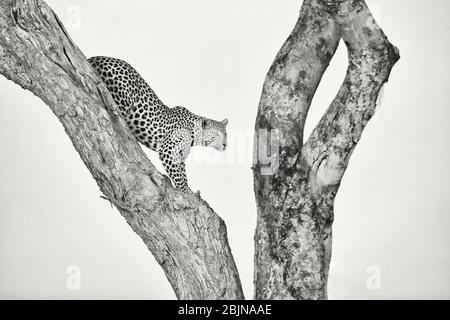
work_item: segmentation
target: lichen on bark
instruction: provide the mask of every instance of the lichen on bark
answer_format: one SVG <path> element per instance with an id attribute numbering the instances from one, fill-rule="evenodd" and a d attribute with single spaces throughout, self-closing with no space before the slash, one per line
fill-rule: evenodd
<path id="1" fill-rule="evenodd" d="M 263 129 L 280 131 L 279 169 L 271 175 L 261 174 L 260 166 L 254 166 L 254 186 L 257 205 L 257 226 L 255 234 L 255 299 L 327 299 L 327 286 L 328 272 L 331 256 L 332 230 L 334 200 L 351 155 L 362 134 L 363 129 L 374 113 L 375 104 L 380 88 L 388 79 L 390 71 L 399 57 L 397 49 L 390 43 L 371 15 L 363 0 L 328 1 L 324 0 L 304 0 L 297 24 L 275 59 L 267 75 L 263 88 L 255 126 L 255 141 L 259 140 L 258 133 Z M 305 143 L 303 133 L 306 118 L 312 98 L 341 38 L 345 41 L 349 54 L 349 65 L 346 77 L 336 97 Z"/>

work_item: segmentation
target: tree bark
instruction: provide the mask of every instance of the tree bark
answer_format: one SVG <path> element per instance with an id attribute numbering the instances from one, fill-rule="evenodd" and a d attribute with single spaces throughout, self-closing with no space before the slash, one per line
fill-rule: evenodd
<path id="1" fill-rule="evenodd" d="M 332 230 L 334 200 L 351 155 L 362 134 L 363 129 L 374 113 L 379 92 L 383 84 L 387 81 L 392 68 L 399 58 L 398 50 L 391 44 L 375 21 L 363 0 L 304 0 L 297 24 L 277 55 L 265 79 L 255 126 L 255 145 L 254 188 L 257 205 L 257 226 L 255 236 L 255 299 L 326 299 L 328 273 L 331 256 Z M 335 52 L 341 37 L 347 45 L 349 64 L 345 79 L 336 97 L 306 142 L 303 141 L 303 132 L 306 118 L 312 99 L 323 74 Z M 266 152 L 272 156 L 268 160 Z M 266 139 L 270 132 L 270 140 Z"/>
<path id="2" fill-rule="evenodd" d="M 142 151 L 135 139 L 126 128 L 107 89 L 92 69 L 85 57 L 72 41 L 55 13 L 42 0 L 0 0 L 0 73 L 42 99 L 51 109 L 58 118 L 77 151 L 103 193 L 118 209 L 135 232 L 140 236 L 163 269 L 178 298 L 183 299 L 243 299 L 243 294 L 236 266 L 228 243 L 225 223 L 203 200 L 192 194 L 186 194 L 174 189 L 167 177 L 158 172 Z"/>

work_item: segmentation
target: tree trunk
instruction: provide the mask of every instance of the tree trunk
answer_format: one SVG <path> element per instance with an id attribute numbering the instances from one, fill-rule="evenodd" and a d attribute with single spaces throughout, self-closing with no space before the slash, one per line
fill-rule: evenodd
<path id="1" fill-rule="evenodd" d="M 391 69 L 399 58 L 398 51 L 388 40 L 373 18 L 363 0 L 304 0 L 297 24 L 275 59 L 266 77 L 260 102 L 255 127 L 255 145 L 254 188 L 257 205 L 257 227 L 255 235 L 255 299 L 326 299 L 328 273 L 331 256 L 332 229 L 334 200 L 351 155 L 362 134 L 363 129 L 374 113 L 377 97 L 382 86 L 388 79 Z M 306 142 L 303 141 L 303 132 L 306 118 L 311 101 L 323 74 L 334 54 L 341 36 L 348 48 L 349 64 L 345 79 L 336 97 Z"/>
<path id="2" fill-rule="evenodd" d="M 0 0 L 0 73 L 42 99 L 59 119 L 77 151 L 105 196 L 115 205 L 131 227 L 143 240 L 163 269 L 178 298 L 185 299 L 243 299 L 243 294 L 238 274 L 227 239 L 226 227 L 222 219 L 199 197 L 175 190 L 166 176 L 159 173 L 147 158 L 132 135 L 126 128 L 107 89 L 92 69 L 85 57 L 72 41 L 55 13 L 42 0 Z"/>

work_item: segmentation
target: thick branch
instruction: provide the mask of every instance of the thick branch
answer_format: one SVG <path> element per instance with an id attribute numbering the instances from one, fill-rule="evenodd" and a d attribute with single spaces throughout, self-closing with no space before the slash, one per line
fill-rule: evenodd
<path id="1" fill-rule="evenodd" d="M 363 128 L 374 112 L 376 98 L 383 83 L 387 81 L 391 68 L 398 59 L 398 54 L 374 21 L 363 0 L 304 0 L 296 26 L 277 56 L 265 80 L 256 122 L 257 157 L 259 161 L 254 168 L 254 183 L 258 214 L 257 227 L 255 237 L 255 298 L 260 299 L 323 299 L 327 297 L 326 289 L 331 252 L 331 240 L 334 200 L 343 174 L 348 164 L 349 158 L 361 135 Z M 346 78 L 336 98 L 303 147 L 303 132 L 306 116 L 313 95 L 324 72 L 334 53 L 341 36 L 349 49 L 349 66 Z M 261 141 L 261 129 L 270 130 L 279 137 L 279 150 L 270 152 L 279 156 L 277 169 L 270 174 L 263 170 L 264 163 L 261 159 L 261 146 L 269 141 Z"/>
<path id="2" fill-rule="evenodd" d="M 243 295 L 237 271 L 228 243 L 224 222 L 205 202 L 194 195 L 185 194 L 172 188 L 169 179 L 158 172 L 146 157 L 118 114 L 110 94 L 91 68 L 84 56 L 68 36 L 61 23 L 51 9 L 41 0 L 0 0 L 0 73 L 42 99 L 51 109 L 59 119 L 77 151 L 104 194 L 118 209 L 132 228 L 143 240 L 165 272 L 178 298 L 189 299 L 242 299 Z"/>
<path id="3" fill-rule="evenodd" d="M 349 65 L 345 79 L 336 97 L 310 136 L 303 149 L 303 154 L 315 177 L 314 186 L 318 188 L 335 185 L 339 185 L 349 161 L 351 155 L 361 137 L 364 128 L 375 112 L 377 98 L 381 88 L 388 79 L 392 68 L 399 58 L 398 51 L 388 40 L 375 21 L 366 5 L 363 1 L 347 1 L 333 10 L 339 10 L 340 15 L 335 18 L 349 52 Z"/>

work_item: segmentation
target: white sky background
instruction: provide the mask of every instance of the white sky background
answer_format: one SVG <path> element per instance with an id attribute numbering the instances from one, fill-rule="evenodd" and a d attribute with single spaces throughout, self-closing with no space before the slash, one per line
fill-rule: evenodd
<path id="1" fill-rule="evenodd" d="M 419 0 L 373 0 L 368 2 L 390 40 L 400 48 L 401 59 L 394 68 L 377 113 L 367 127 L 353 155 L 336 200 L 332 262 L 329 283 L 329 299 L 356 298 L 382 299 L 401 298 L 450 298 L 450 274 L 449 231 L 450 219 L 449 80 L 449 0 L 433 0 L 432 4 Z M 42 101 L 0 76 L 0 298 L 102 298 L 169 299 L 176 298 L 163 272 L 141 240 L 131 229 L 119 213 L 99 197 L 101 193 L 56 118 Z M 277 52 L 297 21 L 301 0 L 165 0 L 153 1 L 94 0 L 48 0 L 86 56 L 107 55 L 125 59 L 137 69 L 164 102 L 169 106 L 182 105 L 197 114 L 220 120 L 228 117 L 230 132 L 252 132 L 264 77 Z M 242 153 L 251 155 L 251 144 L 242 151 L 236 140 L 231 140 L 227 156 L 235 160 L 217 164 L 192 162 L 188 166 L 189 181 L 193 190 L 201 190 L 203 196 L 227 224 L 229 239 L 247 298 L 253 297 L 253 240 L 256 218 L 250 159 Z M 309 113 L 306 131 L 307 136 L 337 92 L 346 71 L 346 49 L 341 46 L 325 75 Z M 81 290 L 69 290 L 66 285 L 68 265 L 80 266 L 81 273 Z M 379 271 L 381 281 L 378 290 L 366 285 L 374 270 Z M 161 169 L 157 155 L 147 150 L 153 162 Z M 195 148 L 190 157 L 198 157 L 201 150 Z M 217 152 L 209 150 L 209 156 L 218 156 Z"/>

